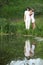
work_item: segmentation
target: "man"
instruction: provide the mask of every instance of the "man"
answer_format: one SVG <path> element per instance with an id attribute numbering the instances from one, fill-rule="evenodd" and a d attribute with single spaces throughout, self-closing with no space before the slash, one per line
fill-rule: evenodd
<path id="1" fill-rule="evenodd" d="M 24 20 L 26 29 L 29 29 L 30 27 L 30 8 L 28 6 L 27 9 L 24 13 Z"/>
<path id="2" fill-rule="evenodd" d="M 34 17 L 34 13 L 32 9 L 28 7 L 26 11 L 24 13 L 24 20 L 26 29 L 29 30 L 30 28 L 30 24 L 32 19 L 32 26 L 34 30 L 35 26 L 35 22 L 34 24 L 35 20 Z"/>

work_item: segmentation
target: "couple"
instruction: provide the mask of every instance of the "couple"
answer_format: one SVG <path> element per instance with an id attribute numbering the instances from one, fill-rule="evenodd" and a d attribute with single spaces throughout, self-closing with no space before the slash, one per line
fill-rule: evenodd
<path id="1" fill-rule="evenodd" d="M 28 7 L 27 7 L 26 11 L 24 13 L 24 20 L 26 29 L 29 30 L 30 28 L 30 24 L 32 20 L 32 28 L 35 29 L 35 21 L 34 14 L 34 10 Z"/>
<path id="2" fill-rule="evenodd" d="M 29 40 L 26 40 L 25 42 L 24 53 L 25 57 L 28 59 L 34 56 L 35 44 L 35 42 L 32 43 L 32 46 Z"/>

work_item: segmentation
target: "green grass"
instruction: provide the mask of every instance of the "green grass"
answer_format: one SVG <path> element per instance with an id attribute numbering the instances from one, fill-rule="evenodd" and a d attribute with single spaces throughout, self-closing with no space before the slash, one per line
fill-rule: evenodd
<path id="1" fill-rule="evenodd" d="M 12 34 L 12 33 L 16 35 L 28 35 L 39 36 L 43 37 L 43 16 L 37 16 L 36 18 L 35 16 L 36 22 L 36 27 L 33 31 L 32 26 L 32 25 L 31 23 L 30 30 L 26 30 L 25 28 L 25 24 L 23 20 L 23 19 L 18 20 L 20 19 L 12 20 L 1 18 L 0 19 L 0 34 Z"/>

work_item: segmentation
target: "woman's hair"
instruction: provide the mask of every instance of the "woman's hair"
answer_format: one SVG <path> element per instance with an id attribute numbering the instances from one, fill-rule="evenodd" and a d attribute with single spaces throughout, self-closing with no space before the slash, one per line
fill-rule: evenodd
<path id="1" fill-rule="evenodd" d="M 31 9 L 33 13 L 34 11 L 34 9 L 29 7 L 28 7 L 25 9 L 30 11 Z"/>
<path id="2" fill-rule="evenodd" d="M 32 10 L 30 7 L 27 7 L 26 10 L 28 9 L 29 11 Z"/>

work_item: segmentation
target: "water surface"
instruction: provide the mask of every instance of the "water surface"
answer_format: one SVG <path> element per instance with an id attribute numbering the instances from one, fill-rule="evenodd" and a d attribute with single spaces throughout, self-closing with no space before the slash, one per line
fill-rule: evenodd
<path id="1" fill-rule="evenodd" d="M 33 37 L 21 37 L 21 36 L 15 36 L 15 35 L 6 35 L 6 36 L 0 36 L 0 65 L 9 65 L 10 64 L 11 65 L 11 63 L 14 63 L 14 64 L 12 64 L 12 65 L 15 65 L 15 63 L 19 62 L 22 63 L 22 65 L 24 64 L 25 61 L 25 55 L 24 55 L 24 46 L 25 46 L 25 42 L 26 40 L 29 40 L 30 42 L 31 46 L 33 42 L 35 43 L 35 51 L 34 51 L 34 56 L 30 58 L 28 61 L 33 59 L 34 60 L 37 61 L 37 59 L 40 59 L 38 61 L 40 61 L 41 62 L 43 58 L 43 41 L 37 41 L 37 39 L 34 39 Z M 20 65 L 20 64 L 19 65 Z"/>

